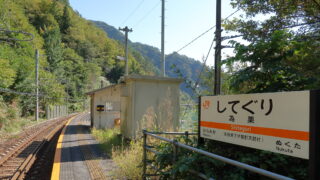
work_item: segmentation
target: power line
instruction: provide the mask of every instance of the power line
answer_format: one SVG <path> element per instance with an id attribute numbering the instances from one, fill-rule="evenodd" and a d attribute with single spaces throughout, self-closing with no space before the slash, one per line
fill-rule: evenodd
<path id="1" fill-rule="evenodd" d="M 203 63 L 202 68 L 198 76 L 196 83 L 195 82 L 195 87 L 193 88 L 196 88 L 200 82 L 200 78 L 203 72 L 206 65 L 206 63 L 207 61 L 213 46 L 215 40 L 213 37 L 213 39 L 208 52 L 206 57 Z"/>
<path id="2" fill-rule="evenodd" d="M 214 37 L 213 39 L 209 49 L 206 57 L 204 61 L 203 62 L 201 70 L 198 76 L 195 84 L 194 87 L 191 87 L 193 91 L 195 91 L 197 87 L 200 82 L 200 78 L 203 72 L 206 65 L 206 63 L 207 61 L 213 46 L 215 39 Z M 182 118 L 183 117 L 184 117 L 186 113 L 191 107 L 192 106 L 187 106 L 184 110 Z M 187 104 L 190 104 L 192 99 L 193 98 L 191 98 Z"/>
<path id="3" fill-rule="evenodd" d="M 26 92 L 21 92 L 10 89 L 2 88 L 0 88 L 0 92 L 14 94 L 20 95 L 31 96 L 38 96 L 34 93 Z M 67 97 L 50 97 L 44 94 L 39 94 L 39 98 L 40 97 L 44 99 L 67 99 Z M 86 99 L 69 99 L 69 101 L 74 102 L 80 102 Z"/>
<path id="4" fill-rule="evenodd" d="M 204 35 L 210 31 L 214 28 L 216 27 L 214 26 L 210 28 L 198 36 L 188 43 L 181 48 L 177 51 L 176 50 L 177 54 L 179 52 L 194 42 Z"/>
<path id="5" fill-rule="evenodd" d="M 180 49 L 176 51 L 177 53 L 181 51 L 197 40 L 202 37 L 202 36 L 206 34 L 210 31 L 216 27 L 216 25 L 215 25 L 211 27 L 207 30 L 195 38 L 185 45 L 180 48 Z M 232 13 L 224 19 L 224 21 L 231 17 L 232 16 L 240 10 L 241 9 L 238 9 Z"/>
<path id="6" fill-rule="evenodd" d="M 2 92 L 14 94 L 23 95 L 32 96 L 36 96 L 36 94 L 35 93 L 25 92 L 21 92 L 9 89 L 4 88 L 0 88 L 0 92 Z"/>
<path id="7" fill-rule="evenodd" d="M 214 37 L 212 41 L 206 57 L 204 61 L 203 62 L 201 70 L 198 76 L 195 85 L 194 83 L 194 87 L 191 87 L 193 91 L 195 91 L 197 87 L 200 82 L 200 78 L 205 68 L 206 64 L 207 61 L 213 46 L 215 39 Z M 178 52 L 185 48 L 208 32 L 214 28 L 216 26 L 214 26 L 212 27 L 200 35 L 184 46 L 177 51 Z M 190 106 L 188 106 L 184 109 L 183 116 L 184 117 L 186 113 L 190 108 Z M 237 12 L 239 11 L 239 9 L 237 10 L 228 16 L 227 17 L 225 20 L 227 19 L 233 15 Z M 192 99 L 189 99 L 188 105 L 189 104 L 190 104 Z M 232 37 L 227 37 L 230 38 Z"/>
<path id="8" fill-rule="evenodd" d="M 161 1 L 157 1 L 159 2 L 156 4 L 154 5 L 156 6 L 153 6 L 140 20 L 132 27 L 136 28 L 148 15 L 149 17 L 149 14 L 153 12 L 155 8 L 159 6 Z"/>
<path id="9" fill-rule="evenodd" d="M 23 31 L 16 31 L 0 28 L 0 34 L 1 32 L 7 35 L 14 34 L 22 34 L 30 37 L 27 39 L 20 39 L 14 38 L 4 37 L 0 37 L 0 41 L 32 41 L 34 39 L 34 35 L 31 33 Z"/>
<path id="10" fill-rule="evenodd" d="M 238 9 L 226 17 L 223 21 L 227 20 L 229 18 L 235 14 L 239 11 L 241 10 L 239 9 Z"/>
<path id="11" fill-rule="evenodd" d="M 130 19 L 130 16 L 131 18 L 140 7 L 143 3 L 145 1 L 143 0 L 136 6 L 136 7 L 129 15 L 121 24 L 120 26 L 121 26 L 126 22 L 127 22 L 128 19 Z"/>

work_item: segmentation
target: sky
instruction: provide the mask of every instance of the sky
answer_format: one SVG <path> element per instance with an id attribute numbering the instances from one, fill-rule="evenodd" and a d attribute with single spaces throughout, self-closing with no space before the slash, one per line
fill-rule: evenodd
<path id="1" fill-rule="evenodd" d="M 86 19 L 102 21 L 117 28 L 127 26 L 133 29 L 133 32 L 129 33 L 129 39 L 134 42 L 139 42 L 160 48 L 161 46 L 161 0 L 76 0 L 69 0 L 72 8 L 80 13 Z M 182 47 L 201 34 L 215 25 L 216 1 L 212 0 L 167 0 L 165 4 L 165 54 L 169 54 L 177 51 Z M 214 29 L 213 29 L 183 50 L 179 51 L 179 53 L 201 61 L 207 54 L 214 36 Z M 224 18 L 236 11 L 230 6 L 230 0 L 222 0 L 222 18 Z M 214 51 L 212 50 L 207 62 L 208 65 L 214 65 Z M 232 55 L 232 49 L 226 49 L 222 51 L 223 55 L 222 60 L 228 55 Z M 233 17 L 240 16 L 237 12 Z"/>

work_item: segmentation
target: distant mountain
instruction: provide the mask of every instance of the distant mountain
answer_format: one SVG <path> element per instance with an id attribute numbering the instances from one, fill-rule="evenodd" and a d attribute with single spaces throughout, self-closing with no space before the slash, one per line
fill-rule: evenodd
<path id="1" fill-rule="evenodd" d="M 170 77 L 179 77 L 179 75 L 175 72 L 178 68 L 182 76 L 187 78 L 195 82 L 200 72 L 202 67 L 202 63 L 192 58 L 176 53 L 172 53 L 166 56 L 166 75 Z M 134 43 L 129 40 L 129 48 L 133 51 L 138 51 L 142 55 L 144 59 L 149 60 L 156 68 L 155 74 L 159 74 L 161 67 L 161 60 L 160 62 L 161 53 L 159 49 L 155 47 L 137 42 Z M 100 21 L 91 21 L 99 27 L 103 29 L 107 34 L 109 38 L 114 39 L 124 44 L 125 39 L 124 35 L 116 28 L 105 23 Z M 192 93 L 191 89 L 184 83 L 181 88 L 184 91 L 191 95 Z"/>
<path id="2" fill-rule="evenodd" d="M 104 22 L 99 21 L 95 21 L 91 20 L 91 22 L 92 22 L 97 26 L 102 29 L 107 33 L 109 38 L 119 41 L 123 43 L 125 42 L 125 37 L 119 30 L 112 26 L 111 26 Z"/>

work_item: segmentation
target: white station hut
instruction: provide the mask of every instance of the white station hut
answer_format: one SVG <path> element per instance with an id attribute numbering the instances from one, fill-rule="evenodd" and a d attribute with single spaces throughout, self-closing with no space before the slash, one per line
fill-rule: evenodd
<path id="1" fill-rule="evenodd" d="M 136 138 L 140 137 L 142 129 L 161 131 L 176 131 L 179 126 L 180 100 L 179 102 L 180 91 L 179 87 L 182 81 L 181 79 L 173 78 L 135 75 L 129 75 L 122 78 L 119 84 L 109 86 L 86 93 L 91 96 L 91 106 L 90 110 L 91 114 L 91 126 L 98 129 L 107 128 L 112 128 L 115 126 L 120 125 L 121 133 L 128 138 Z"/>

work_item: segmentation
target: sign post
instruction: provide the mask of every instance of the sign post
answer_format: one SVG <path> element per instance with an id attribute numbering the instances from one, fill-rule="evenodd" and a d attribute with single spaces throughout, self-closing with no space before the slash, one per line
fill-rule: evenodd
<path id="1" fill-rule="evenodd" d="M 204 144 L 204 138 L 201 137 L 201 128 L 200 123 L 201 125 L 201 104 L 202 106 L 201 101 L 201 95 L 198 100 L 198 146 L 199 146 Z"/>
<path id="2" fill-rule="evenodd" d="M 309 179 L 313 180 L 320 179 L 320 142 L 320 90 L 302 91 L 288 92 L 268 93 L 218 96 L 204 96 L 200 97 L 199 122 L 199 143 L 201 138 L 210 139 L 224 142 L 287 155 L 309 160 Z"/>
<path id="3" fill-rule="evenodd" d="M 319 180 L 320 178 L 320 169 L 319 171 L 320 165 L 320 142 L 319 144 L 320 138 L 320 90 L 315 90 L 317 91 L 310 91 L 310 135 L 309 156 L 309 179 L 314 180 Z"/>

